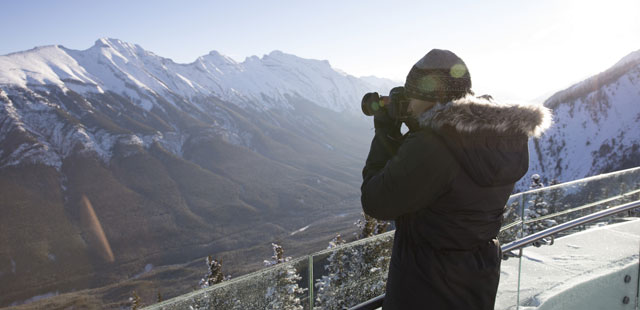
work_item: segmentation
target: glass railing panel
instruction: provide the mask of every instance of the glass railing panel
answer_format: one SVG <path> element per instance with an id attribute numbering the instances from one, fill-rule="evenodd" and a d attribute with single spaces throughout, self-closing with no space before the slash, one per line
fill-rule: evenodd
<path id="1" fill-rule="evenodd" d="M 580 232 L 555 239 L 554 245 L 532 246 L 524 248 L 521 263 L 519 290 L 519 309 L 634 309 L 637 303 L 640 238 L 640 220 L 637 219 L 599 227 L 593 227 Z"/>
<path id="2" fill-rule="evenodd" d="M 494 310 L 499 310 L 516 309 L 516 305 L 518 304 L 519 283 L 520 267 L 520 257 L 514 257 L 501 261 L 500 280 L 496 297 Z"/>
<path id="3" fill-rule="evenodd" d="M 314 304 L 313 309 L 341 309 L 354 306 L 384 293 L 393 241 L 393 232 L 389 232 L 343 245 L 341 245 L 313 255 L 314 270 Z"/>
<path id="4" fill-rule="evenodd" d="M 522 193 L 510 196 L 505 207 L 503 215 L 503 223 L 498 238 L 501 244 L 505 244 L 512 242 L 521 237 L 522 232 L 523 205 L 525 200 Z"/>
<path id="5" fill-rule="evenodd" d="M 524 219 L 525 223 L 523 229 L 524 235 L 528 235 L 565 222 L 582 217 L 595 212 L 640 198 L 640 168 L 635 168 L 584 179 L 530 191 L 526 192 Z M 640 215 L 640 214 L 623 214 L 611 218 L 609 222 L 617 222 L 620 217 Z M 587 227 L 578 227 L 563 234 L 570 234 Z"/>
<path id="6" fill-rule="evenodd" d="M 303 276 L 308 269 L 308 258 L 301 258 L 272 266 L 251 274 L 217 284 L 209 288 L 199 290 L 152 306 L 146 309 L 170 310 L 187 309 L 214 309 L 218 310 L 255 309 L 309 309 L 309 303 L 307 287 Z"/>
<path id="7" fill-rule="evenodd" d="M 151 307 L 150 309 L 239 309 L 269 309 L 269 304 L 273 305 L 270 293 L 281 279 L 284 270 L 291 266 L 300 277 L 296 285 L 306 291 L 296 297 L 303 309 L 339 309 L 343 306 L 349 307 L 384 293 L 393 238 L 393 231 L 312 254 L 312 276 L 309 275 L 309 258 L 305 257 L 225 282 L 210 288 L 191 293 Z M 529 234 L 613 206 L 640 199 L 640 167 L 512 195 L 505 206 L 503 225 L 498 237 L 503 245 Z M 531 273 L 531 260 L 514 257 L 502 262 L 501 280 L 496 301 L 496 309 L 513 309 L 531 299 L 530 280 L 524 279 L 519 271 Z M 571 233 L 597 226 L 614 223 L 639 215 L 637 211 L 627 213 L 575 229 Z M 518 291 L 518 285 L 525 285 L 522 290 Z M 314 284 L 309 291 L 309 282 Z"/>
<path id="8" fill-rule="evenodd" d="M 520 266 L 520 257 L 510 257 L 502 261 L 501 266 L 500 280 L 495 302 L 495 310 L 514 309 L 518 302 L 518 290 Z M 505 211 L 503 215 L 503 225 L 498 236 L 501 245 L 512 242 L 522 237 L 523 220 L 524 212 L 524 202 L 528 201 L 525 193 L 511 195 L 505 207 Z"/>

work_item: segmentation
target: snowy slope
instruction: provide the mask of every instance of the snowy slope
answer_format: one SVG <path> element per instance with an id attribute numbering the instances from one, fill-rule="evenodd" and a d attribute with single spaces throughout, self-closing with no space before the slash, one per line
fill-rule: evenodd
<path id="1" fill-rule="evenodd" d="M 554 179 L 564 182 L 602 173 L 633 167 L 640 165 L 640 50 L 627 56 L 608 70 L 573 86 L 552 96 L 544 104 L 553 110 L 554 125 L 539 139 L 530 141 L 530 167 L 528 175 L 522 179 L 527 181 L 533 173 L 541 174 L 547 183 Z M 524 184 L 519 184 L 521 189 L 526 188 Z"/>

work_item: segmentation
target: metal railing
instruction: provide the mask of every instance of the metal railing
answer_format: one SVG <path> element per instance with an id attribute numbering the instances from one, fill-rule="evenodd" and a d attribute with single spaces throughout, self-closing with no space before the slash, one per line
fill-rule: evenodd
<path id="1" fill-rule="evenodd" d="M 505 253 L 522 248 L 528 245 L 545 238 L 581 225 L 589 224 L 599 219 L 627 211 L 636 208 L 640 207 L 640 200 L 614 207 L 591 214 L 544 230 L 530 235 L 505 245 L 501 247 L 503 253 Z"/>
<path id="2" fill-rule="evenodd" d="M 250 274 L 239 276 L 214 286 L 176 297 L 151 306 L 147 309 L 158 310 L 201 309 L 263 309 L 284 299 L 272 292 L 284 288 L 282 280 L 290 270 L 303 277 L 296 284 L 306 292 L 294 295 L 304 309 L 341 309 L 347 305 L 355 309 L 377 309 L 383 304 L 386 280 L 393 241 L 393 231 L 341 245 L 335 244 L 328 249 L 260 270 Z M 496 301 L 497 309 L 511 309 L 512 301 L 517 305 L 530 306 L 534 290 L 538 294 L 549 287 L 532 287 L 530 278 L 524 277 L 525 286 L 521 286 L 522 266 L 527 270 L 548 268 L 533 260 L 528 260 L 529 243 L 538 246 L 545 237 L 556 236 L 556 246 L 541 248 L 538 252 L 555 253 L 557 248 L 570 241 L 564 237 L 598 224 L 592 222 L 599 218 L 629 210 L 629 216 L 640 216 L 638 203 L 640 199 L 640 167 L 582 179 L 511 195 L 505 206 L 503 217 L 504 224 L 498 236 L 503 246 L 504 257 L 518 257 L 504 262 L 502 266 L 508 276 L 502 277 Z M 624 256 L 617 247 L 615 253 L 609 253 L 603 262 L 610 259 L 630 260 L 634 258 Z M 576 278 L 563 278 L 557 273 L 558 281 L 581 280 Z M 571 244 L 570 251 L 581 248 Z M 573 275 L 573 268 L 569 268 L 568 275 Z M 516 251 L 521 251 L 526 255 L 518 256 Z M 606 220 L 612 224 L 617 220 Z M 597 237 L 606 238 L 605 234 Z"/>
<path id="3" fill-rule="evenodd" d="M 532 244 L 545 238 L 550 237 L 561 232 L 566 231 L 577 226 L 589 224 L 599 219 L 627 211 L 637 208 L 640 208 L 640 200 L 635 201 L 590 214 L 580 218 L 543 230 L 502 246 L 503 257 L 518 256 L 513 254 L 507 254 L 514 250 L 519 250 L 528 245 Z M 348 310 L 373 310 L 382 307 L 385 295 L 383 294 L 351 308 Z"/>
<path id="4" fill-rule="evenodd" d="M 363 303 L 362 303 L 351 308 L 348 310 L 374 310 L 382 307 L 384 300 L 385 294 L 376 297 Z"/>

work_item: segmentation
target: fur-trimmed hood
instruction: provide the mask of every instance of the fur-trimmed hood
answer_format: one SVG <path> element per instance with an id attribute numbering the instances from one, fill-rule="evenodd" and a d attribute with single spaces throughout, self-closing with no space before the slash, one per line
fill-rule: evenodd
<path id="1" fill-rule="evenodd" d="M 481 186 L 494 186 L 514 183 L 522 177 L 528 169 L 528 137 L 538 136 L 551 125 L 551 113 L 547 108 L 535 105 L 498 104 L 491 100 L 469 96 L 444 104 L 438 104 L 418 117 L 418 122 L 422 128 L 433 130 L 472 179 Z"/>
<path id="2" fill-rule="evenodd" d="M 530 137 L 537 137 L 545 130 L 550 127 L 552 122 L 550 110 L 540 105 L 506 104 L 499 104 L 490 100 L 469 95 L 463 98 L 443 104 L 438 104 L 418 117 L 420 127 L 427 127 L 438 130 L 445 126 L 450 127 L 463 134 L 472 134 L 476 132 L 495 132 L 499 134 L 524 134 Z"/>

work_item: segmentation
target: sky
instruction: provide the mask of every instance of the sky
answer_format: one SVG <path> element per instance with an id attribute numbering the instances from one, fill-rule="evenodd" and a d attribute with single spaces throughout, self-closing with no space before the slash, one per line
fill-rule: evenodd
<path id="1" fill-rule="evenodd" d="M 328 60 L 333 67 L 355 76 L 374 76 L 390 78 L 402 84 L 412 65 L 433 48 L 448 49 L 460 56 L 469 68 L 475 93 L 490 94 L 499 99 L 517 101 L 541 101 L 553 93 L 609 68 L 624 56 L 640 49 L 640 0 L 603 0 L 473 1 L 348 0 L 204 1 L 119 0 L 103 1 L 46 1 L 2 1 L 0 24 L 4 37 L 0 44 L 0 55 L 53 44 L 81 50 L 91 47 L 98 38 L 109 37 L 140 45 L 145 49 L 179 63 L 190 63 L 213 49 L 240 62 L 252 55 L 262 56 L 276 50 L 306 58 Z"/>

